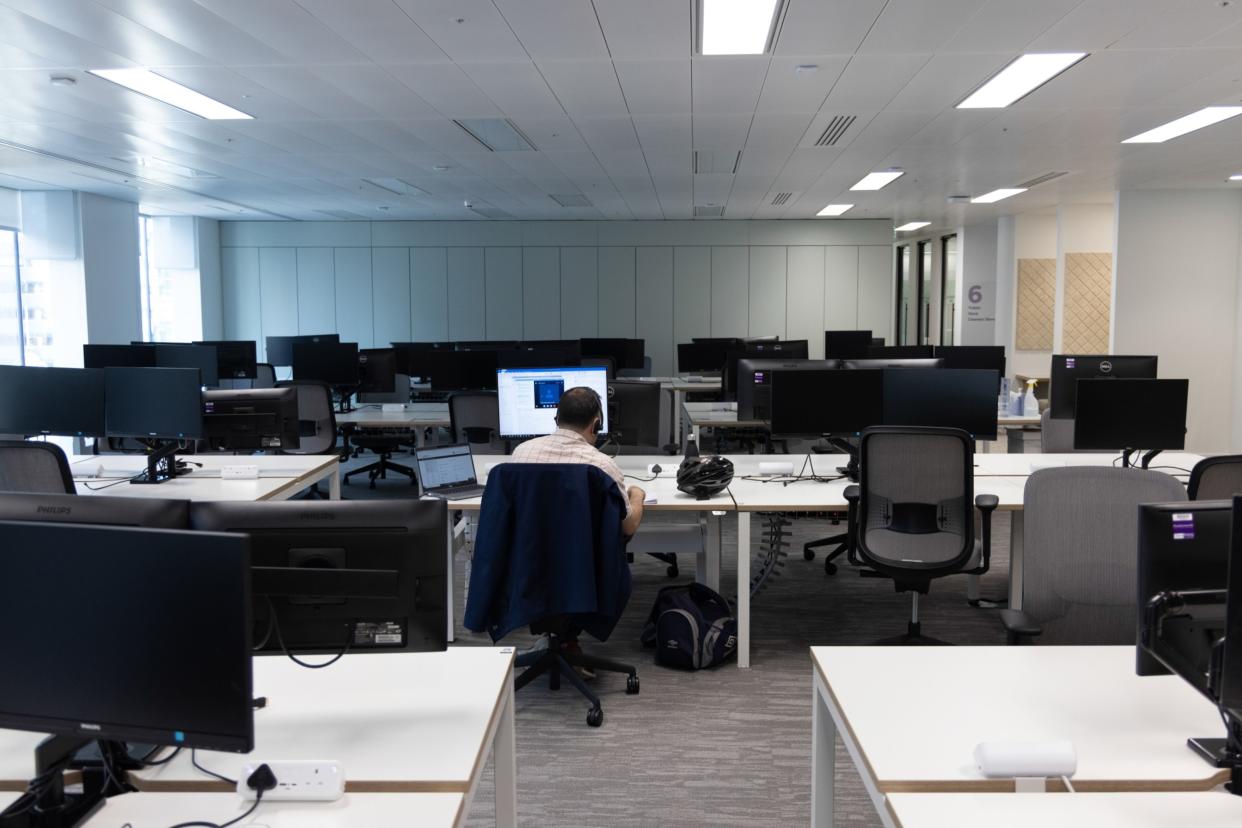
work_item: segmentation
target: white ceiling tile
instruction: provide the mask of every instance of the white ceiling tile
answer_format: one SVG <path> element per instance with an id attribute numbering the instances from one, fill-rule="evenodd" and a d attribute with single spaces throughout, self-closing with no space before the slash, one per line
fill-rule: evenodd
<path id="1" fill-rule="evenodd" d="M 609 55 L 596 15 L 591 4 L 573 0 L 495 0 L 496 5 L 530 56 L 537 61 L 549 59 L 607 60 Z"/>
<path id="2" fill-rule="evenodd" d="M 1027 51 L 1080 51 L 1095 52 L 1106 49 L 1120 40 L 1128 33 L 1156 14 L 1155 5 L 1166 5 L 1162 3 L 1151 3 L 1144 0 L 1087 0 L 1061 18 L 1027 46 Z"/>
<path id="3" fill-rule="evenodd" d="M 680 60 L 637 60 L 615 61 L 614 65 L 630 112 L 634 114 L 668 114 L 689 112 L 691 108 L 691 62 L 688 57 Z"/>
<path id="4" fill-rule="evenodd" d="M 986 0 L 938 0 L 931 2 L 924 0 L 890 0 L 858 49 L 859 53 L 880 54 L 907 53 L 917 51 L 937 51 L 961 29 L 968 18 L 982 6 Z"/>
<path id="5" fill-rule="evenodd" d="M 1008 54 L 973 53 L 969 54 L 940 54 L 933 57 L 887 105 L 892 108 L 918 110 L 940 109 L 953 107 L 972 91 L 1012 60 L 1012 56 Z"/>
<path id="6" fill-rule="evenodd" d="M 848 56 L 809 58 L 773 58 L 765 79 L 757 107 L 758 112 L 814 113 L 818 111 L 849 62 Z"/>
<path id="7" fill-rule="evenodd" d="M 568 152 L 585 151 L 587 146 L 574 123 L 567 115 L 559 114 L 546 117 L 517 119 L 513 121 L 523 133 L 529 138 L 538 150 Z"/>
<path id="8" fill-rule="evenodd" d="M 445 117 L 453 119 L 502 117 L 502 113 L 480 88 L 457 65 L 450 63 L 421 63 L 417 64 L 392 64 L 384 67 L 390 74 L 408 87 Z"/>
<path id="9" fill-rule="evenodd" d="M 507 22 L 490 0 L 395 0 L 398 6 L 454 61 L 486 60 L 503 61 L 526 60 L 529 56 Z"/>
<path id="10" fill-rule="evenodd" d="M 617 75 L 610 61 L 542 61 L 536 66 L 566 112 L 572 115 L 602 116 L 628 115 L 629 111 L 617 80 Z"/>
<path id="11" fill-rule="evenodd" d="M 930 59 L 932 55 L 920 52 L 911 54 L 891 55 L 857 55 L 853 57 L 825 101 L 822 109 L 851 115 L 853 110 L 876 110 L 882 108 L 905 87 Z"/>
<path id="12" fill-rule="evenodd" d="M 425 119 L 437 117 L 441 114 L 408 87 L 379 66 L 372 64 L 352 64 L 318 68 L 312 70 L 322 80 L 379 115 L 389 118 L 402 119 Z"/>
<path id="13" fill-rule="evenodd" d="M 374 62 L 398 63 L 443 60 L 448 60 L 447 56 L 407 14 L 391 0 L 295 0 L 299 5 Z"/>
<path id="14" fill-rule="evenodd" d="M 640 149 L 634 125 L 630 118 L 608 118 L 574 117 L 574 124 L 589 148 L 596 152 L 614 152 L 635 151 Z"/>
<path id="15" fill-rule="evenodd" d="M 686 57 L 692 53 L 691 8 L 690 3 L 665 0 L 594 0 L 593 4 L 602 26 L 609 51 L 613 59 L 674 59 Z"/>
<path id="16" fill-rule="evenodd" d="M 776 55 L 848 55 L 854 53 L 877 19 L 887 0 L 855 0 L 839 3 L 822 2 L 822 0 L 789 0 L 788 8 L 776 47 Z"/>
<path id="17" fill-rule="evenodd" d="M 292 0 L 195 0 L 200 5 L 289 58 L 299 62 L 332 63 L 366 60 L 365 55 Z"/>
<path id="18" fill-rule="evenodd" d="M 1040 0 L 1034 3 L 1027 0 L 990 0 L 981 9 L 968 19 L 960 29 L 943 47 L 943 52 L 1019 52 L 1082 2 L 1082 0 Z"/>
<path id="19" fill-rule="evenodd" d="M 692 60 L 693 113 L 752 113 L 755 109 L 767 70 L 770 59 L 765 57 L 702 57 Z"/>
<path id="20" fill-rule="evenodd" d="M 535 116 L 539 117 L 562 114 L 564 110 L 532 62 L 488 63 L 459 63 L 459 65 L 481 90 L 510 118 Z"/>
<path id="21" fill-rule="evenodd" d="M 759 114 L 754 117 L 746 141 L 746 147 L 762 147 L 792 151 L 799 143 L 808 128 L 813 116 L 805 113 L 801 114 Z"/>
<path id="22" fill-rule="evenodd" d="M 695 114 L 692 123 L 693 130 L 692 141 L 695 149 L 739 150 L 745 145 L 752 120 L 752 115 L 701 115 Z"/>

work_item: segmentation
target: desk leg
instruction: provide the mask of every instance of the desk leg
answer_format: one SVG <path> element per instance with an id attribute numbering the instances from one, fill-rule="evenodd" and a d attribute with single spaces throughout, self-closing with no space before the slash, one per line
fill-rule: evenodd
<path id="1" fill-rule="evenodd" d="M 812 773 L 811 788 L 812 828 L 830 828 L 833 824 L 835 772 L 835 741 L 836 729 L 825 699 L 825 692 L 818 671 L 813 671 Z"/>
<path id="2" fill-rule="evenodd" d="M 672 408 L 670 415 L 673 437 L 672 444 L 684 447 L 684 440 L 682 426 L 682 407 L 684 398 L 683 393 L 675 389 L 670 389 Z"/>
<path id="3" fill-rule="evenodd" d="M 738 643 L 737 652 L 739 668 L 750 668 L 750 547 L 751 513 L 742 511 L 737 511 L 737 591 L 736 610 L 738 629 Z"/>
<path id="4" fill-rule="evenodd" d="M 1017 610 L 1022 609 L 1023 581 L 1023 560 L 1024 512 L 1020 510 L 1010 511 L 1011 523 L 1009 574 L 1009 608 Z"/>
<path id="5" fill-rule="evenodd" d="M 497 828 L 516 828 L 517 771 L 513 682 L 511 674 L 506 684 L 504 706 L 494 739 L 492 752 L 494 761 L 496 821 Z"/>
<path id="6" fill-rule="evenodd" d="M 721 524 L 724 513 L 711 512 L 702 515 L 700 519 L 706 521 L 705 544 L 703 552 L 698 558 L 696 564 L 696 580 L 713 590 L 719 592 L 720 584 L 721 560 Z"/>
<path id="7" fill-rule="evenodd" d="M 341 500 L 341 473 L 339 463 L 331 469 L 328 480 L 329 486 L 329 500 Z"/>

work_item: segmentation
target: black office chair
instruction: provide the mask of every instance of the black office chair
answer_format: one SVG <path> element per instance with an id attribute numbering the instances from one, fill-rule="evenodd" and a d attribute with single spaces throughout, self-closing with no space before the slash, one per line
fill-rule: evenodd
<path id="1" fill-rule="evenodd" d="M 411 467 L 390 461 L 392 454 L 403 449 L 408 443 L 408 433 L 378 429 L 352 430 L 348 433 L 349 442 L 354 448 L 354 456 L 358 456 L 366 449 L 378 455 L 378 459 L 374 462 L 350 471 L 343 476 L 344 483 L 348 484 L 352 476 L 367 473 L 370 488 L 375 489 L 377 479 L 386 479 L 389 471 L 408 477 L 412 486 L 417 482 L 415 472 Z M 410 381 L 407 374 L 395 374 L 394 391 L 388 393 L 376 392 L 358 394 L 358 404 L 408 403 Z"/>
<path id="2" fill-rule="evenodd" d="M 66 454 L 54 443 L 17 440 L 0 441 L 0 491 L 35 493 L 58 493 L 77 494 Z"/>
<path id="3" fill-rule="evenodd" d="M 339 460 L 344 460 L 337 446 L 337 428 L 331 388 L 325 383 L 306 380 L 287 380 L 276 382 L 275 388 L 292 387 L 296 389 L 300 440 L 298 448 L 281 449 L 283 454 L 296 455 L 336 454 Z M 327 498 L 315 483 L 308 491 L 308 497 Z"/>
<path id="4" fill-rule="evenodd" d="M 1234 494 L 1242 493 L 1242 455 L 1227 455 L 1204 458 L 1192 468 L 1187 488 L 1187 493 L 1190 500 L 1230 499 Z"/>
<path id="5" fill-rule="evenodd" d="M 848 487 L 845 495 L 857 512 L 854 546 L 863 562 L 882 577 L 892 578 L 897 592 L 912 592 L 912 608 L 906 634 L 876 642 L 880 644 L 941 644 L 946 643 L 922 635 L 918 611 L 918 595 L 927 593 L 932 579 L 955 574 L 984 574 L 990 566 L 991 516 L 999 501 L 995 495 L 973 496 L 973 440 L 967 432 L 957 429 L 887 426 L 863 430 L 860 443 L 860 484 Z M 972 499 L 981 516 L 981 542 L 975 541 Z"/>

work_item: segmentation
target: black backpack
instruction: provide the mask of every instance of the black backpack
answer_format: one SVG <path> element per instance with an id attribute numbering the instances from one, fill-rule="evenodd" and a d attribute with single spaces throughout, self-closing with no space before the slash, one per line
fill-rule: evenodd
<path id="1" fill-rule="evenodd" d="M 717 665 L 735 654 L 737 642 L 737 623 L 726 600 L 716 592 L 698 583 L 665 587 L 660 589 L 641 636 L 642 645 L 656 648 L 656 662 L 665 666 L 693 670 Z"/>

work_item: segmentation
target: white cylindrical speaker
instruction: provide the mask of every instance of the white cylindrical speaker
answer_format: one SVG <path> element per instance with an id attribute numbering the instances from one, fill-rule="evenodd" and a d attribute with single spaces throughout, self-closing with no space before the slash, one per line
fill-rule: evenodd
<path id="1" fill-rule="evenodd" d="M 974 752 L 974 758 L 983 776 L 990 778 L 1035 777 L 1051 777 L 1072 776 L 1076 771 L 1077 763 L 1074 743 L 1067 741 L 1016 742 L 986 742 L 978 744 Z"/>
<path id="2" fill-rule="evenodd" d="M 760 474 L 767 475 L 793 475 L 794 471 L 794 466 L 792 462 L 759 462 L 759 468 Z"/>

